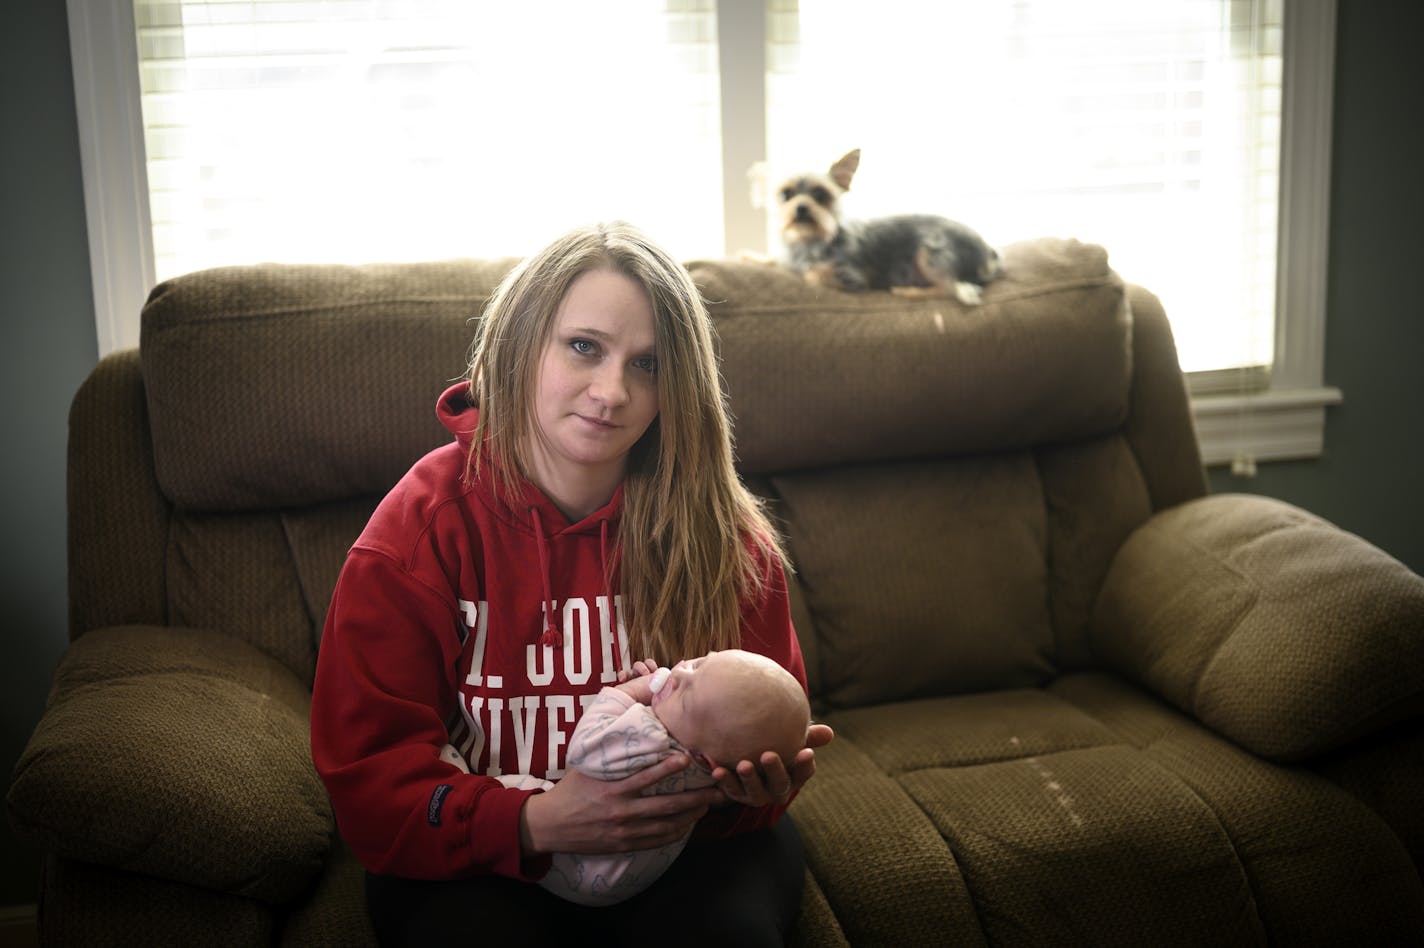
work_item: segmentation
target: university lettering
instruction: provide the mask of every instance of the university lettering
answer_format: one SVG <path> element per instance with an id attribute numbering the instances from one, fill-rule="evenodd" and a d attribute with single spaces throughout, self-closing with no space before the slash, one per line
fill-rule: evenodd
<path id="1" fill-rule="evenodd" d="M 470 761 L 472 770 L 496 777 L 506 772 L 503 765 L 517 766 L 517 771 L 556 780 L 563 775 L 567 742 L 578 719 L 601 686 L 617 683 L 617 667 L 631 668 L 623 623 L 614 623 L 619 598 L 611 609 L 606 595 L 593 599 L 571 598 L 556 606 L 564 639 L 560 648 L 533 643 L 524 646 L 522 668 L 487 668 L 490 635 L 488 602 L 458 601 L 463 620 L 470 633 L 464 642 L 468 665 L 460 698 L 466 733 L 459 737 L 459 750 Z M 618 648 L 620 662 L 615 662 L 614 649 Z M 575 694 L 580 704 L 575 714 Z"/>

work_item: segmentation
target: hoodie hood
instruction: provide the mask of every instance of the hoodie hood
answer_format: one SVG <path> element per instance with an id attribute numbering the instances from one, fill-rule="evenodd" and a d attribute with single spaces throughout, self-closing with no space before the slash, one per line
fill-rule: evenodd
<path id="1" fill-rule="evenodd" d="M 467 450 L 472 442 L 478 419 L 478 410 L 469 380 L 466 380 L 452 385 L 443 392 L 436 405 L 436 414 L 442 425 L 454 435 L 459 445 Z"/>

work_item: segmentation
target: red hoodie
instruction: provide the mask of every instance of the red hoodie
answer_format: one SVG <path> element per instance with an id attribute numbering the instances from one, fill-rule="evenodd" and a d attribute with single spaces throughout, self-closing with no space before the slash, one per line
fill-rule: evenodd
<path id="1" fill-rule="evenodd" d="M 610 560 L 622 506 L 621 487 L 606 507 L 572 524 L 542 492 L 527 482 L 517 504 L 496 495 L 485 476 L 471 484 L 462 479 L 477 415 L 465 383 L 444 392 L 436 413 L 457 439 L 422 458 L 381 502 L 347 558 L 334 592 L 321 641 L 313 695 L 311 737 L 313 760 L 331 798 L 342 837 L 367 868 L 378 873 L 433 880 L 490 872 L 533 881 L 544 875 L 549 859 L 522 861 L 518 825 L 520 808 L 532 791 L 508 789 L 493 777 L 518 772 L 556 781 L 564 772 L 567 742 L 584 707 L 632 661 L 621 617 L 617 567 Z M 769 593 L 743 609 L 741 647 L 770 656 L 806 684 L 803 661 L 789 615 L 785 578 L 778 562 L 770 562 Z M 698 827 L 698 837 L 727 835 L 773 824 L 786 807 L 745 808 L 736 805 L 712 810 Z M 447 742 L 467 757 L 470 775 L 438 758 Z"/>

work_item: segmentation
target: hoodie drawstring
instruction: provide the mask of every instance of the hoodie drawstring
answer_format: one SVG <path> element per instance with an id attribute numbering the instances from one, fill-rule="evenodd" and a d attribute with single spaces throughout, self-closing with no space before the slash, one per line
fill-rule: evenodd
<path id="1" fill-rule="evenodd" d="M 620 648 L 618 642 L 618 620 L 616 603 L 611 583 L 608 550 L 608 520 L 604 519 L 600 521 L 600 552 L 606 598 L 608 603 L 613 643 L 612 649 L 615 671 L 621 675 L 623 668 Z"/>
<path id="2" fill-rule="evenodd" d="M 541 646 L 558 648 L 562 646 L 562 633 L 555 621 L 554 615 L 556 606 L 551 593 L 550 564 L 546 539 L 537 507 L 529 507 L 535 529 L 537 550 L 539 558 L 544 600 L 545 628 L 540 639 Z"/>
<path id="3" fill-rule="evenodd" d="M 551 568 L 547 541 L 537 507 L 530 506 L 529 510 L 535 531 L 544 599 L 545 627 L 540 637 L 540 646 L 558 648 L 563 647 L 563 637 L 559 623 L 555 620 L 556 603 L 552 596 Z M 616 601 L 612 589 L 609 553 L 609 521 L 603 518 L 600 522 L 600 556 L 605 595 L 608 605 L 613 643 L 613 659 L 616 672 L 621 673 L 623 669 L 621 650 L 618 643 L 618 621 Z"/>

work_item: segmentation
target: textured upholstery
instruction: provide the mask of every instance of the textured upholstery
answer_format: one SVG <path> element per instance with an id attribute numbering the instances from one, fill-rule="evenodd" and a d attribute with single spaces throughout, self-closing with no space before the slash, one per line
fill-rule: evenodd
<path id="1" fill-rule="evenodd" d="M 1036 240 L 1003 248 L 1007 275 L 987 288 L 983 305 L 815 289 L 777 268 L 717 259 L 688 265 L 714 315 L 742 472 L 785 531 L 794 564 L 789 593 L 817 714 L 838 732 L 791 811 L 805 839 L 809 872 L 793 945 L 1424 944 L 1424 581 L 1384 554 L 1307 513 L 1260 497 L 1208 496 L 1170 329 L 1159 300 L 1116 276 L 1103 249 L 1069 240 Z M 58 667 L 48 709 L 18 764 L 7 804 L 14 828 L 47 851 L 41 932 L 46 943 L 369 945 L 360 867 L 341 840 L 309 759 L 305 722 L 321 625 L 343 557 L 379 498 L 418 456 L 446 440 L 431 411 L 436 395 L 461 372 L 477 316 L 512 260 L 354 267 L 269 265 L 194 273 L 156 288 L 145 310 L 142 349 L 105 358 L 77 394 L 70 417 L 69 491 L 71 647 Z"/>
<path id="2" fill-rule="evenodd" d="M 137 350 L 116 354 L 99 363 L 77 393 L 70 412 L 67 491 L 70 623 L 72 636 L 88 629 L 127 623 L 164 623 L 167 619 L 164 561 L 170 506 L 157 487 L 143 380 Z"/>
<path id="3" fill-rule="evenodd" d="M 846 470 L 824 470 L 774 479 L 798 577 L 815 624 L 821 666 L 819 699 L 831 707 L 851 707 L 935 694 L 1039 683 L 1051 676 L 1053 657 L 1045 565 L 1046 526 L 1035 465 L 1030 454 L 1018 452 L 984 459 L 865 465 Z"/>
<path id="4" fill-rule="evenodd" d="M 1362 803 L 1315 775 L 1266 765 L 1118 679 L 1093 672 L 1064 676 L 1046 689 L 1014 689 L 844 711 L 826 718 L 838 731 L 836 754 L 862 756 L 857 769 L 889 776 L 885 793 L 846 806 L 852 790 L 813 780 L 793 809 L 807 836 L 819 882 L 834 898 L 839 880 L 852 889 L 870 865 L 889 875 L 900 860 L 916 861 L 914 839 L 937 843 L 950 853 L 959 876 L 948 897 L 923 883 L 873 897 L 898 901 L 875 915 L 865 940 L 888 935 L 892 944 L 922 944 L 919 919 L 955 904 L 954 891 L 967 890 L 988 943 L 1159 944 L 1340 944 L 1363 932 L 1404 937 L 1421 923 L 1417 869 L 1392 835 Z M 1368 873 L 1357 876 L 1342 853 L 1367 853 Z M 1368 912 L 1369 925 L 1337 908 L 1341 903 Z M 848 866 L 842 846 L 855 845 L 859 869 Z M 841 773 L 828 749 L 824 769 Z M 840 915 L 848 930 L 860 913 Z M 1318 880 L 1313 896 L 1302 879 Z"/>
<path id="5" fill-rule="evenodd" d="M 1305 760 L 1400 719 L 1419 717 L 1424 705 L 1417 683 L 1424 678 L 1424 655 L 1416 648 L 1424 623 L 1424 588 L 1406 568 L 1363 541 L 1293 507 L 1258 497 L 1214 497 L 1183 505 L 1164 514 L 1134 534 L 1120 552 L 1099 599 L 1095 641 L 1103 657 L 1207 725 L 1258 754 L 1276 760 Z"/>
<path id="6" fill-rule="evenodd" d="M 1070 241 L 1038 241 L 1005 248 L 1006 275 L 981 307 L 970 308 L 945 300 L 912 300 L 880 293 L 858 295 L 808 288 L 790 272 L 748 264 L 705 262 L 689 265 L 718 326 L 742 469 L 761 474 L 881 460 L 977 454 L 1082 438 L 1118 429 L 1126 415 L 1131 366 L 1130 318 L 1122 282 L 1108 267 L 1103 249 Z M 991 366 L 995 377 L 994 397 L 986 399 L 982 381 Z"/>
<path id="7" fill-rule="evenodd" d="M 222 268 L 158 286 L 146 306 L 141 338 L 156 472 L 164 493 L 176 507 L 211 512 L 288 508 L 383 493 L 415 460 L 445 437 L 430 407 L 445 384 L 463 374 L 475 319 L 513 260 L 352 267 L 290 266 Z"/>
<path id="8" fill-rule="evenodd" d="M 305 751 L 310 692 L 290 671 L 240 641 L 205 630 L 147 626 L 120 626 L 94 631 L 69 648 L 56 673 L 53 700 L 33 739 L 45 756 L 32 762 L 12 793 L 10 805 L 23 812 L 51 853 L 72 859 L 96 862 L 270 902 L 285 902 L 300 894 L 324 861 L 330 843 L 331 809 Z M 282 819 L 252 831 L 270 813 L 282 813 Z"/>

